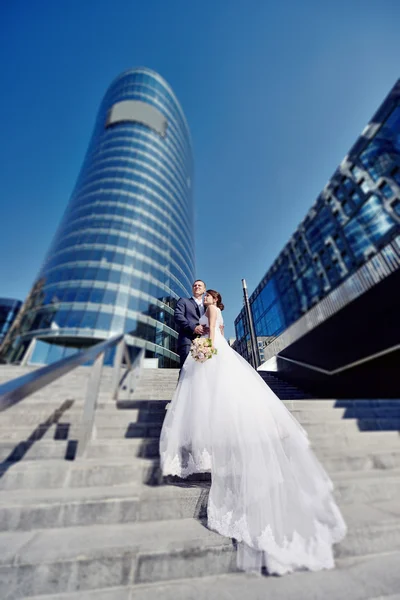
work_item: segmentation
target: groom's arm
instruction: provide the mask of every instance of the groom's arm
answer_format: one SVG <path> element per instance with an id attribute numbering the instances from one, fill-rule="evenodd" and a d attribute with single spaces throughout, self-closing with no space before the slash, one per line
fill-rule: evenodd
<path id="1" fill-rule="evenodd" d="M 174 315 L 175 321 L 179 328 L 185 333 L 187 337 L 191 337 L 195 332 L 196 328 L 199 327 L 199 323 L 195 323 L 194 327 L 191 327 L 188 320 L 186 316 L 186 305 L 183 299 L 181 297 L 177 302 Z"/>

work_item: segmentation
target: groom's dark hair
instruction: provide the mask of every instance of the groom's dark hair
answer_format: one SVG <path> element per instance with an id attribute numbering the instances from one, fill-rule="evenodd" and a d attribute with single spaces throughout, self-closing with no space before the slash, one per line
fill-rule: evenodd
<path id="1" fill-rule="evenodd" d="M 206 288 L 206 285 L 204 281 L 199 279 L 198 279 L 194 281 L 192 285 L 192 286 L 197 282 L 202 282 Z"/>

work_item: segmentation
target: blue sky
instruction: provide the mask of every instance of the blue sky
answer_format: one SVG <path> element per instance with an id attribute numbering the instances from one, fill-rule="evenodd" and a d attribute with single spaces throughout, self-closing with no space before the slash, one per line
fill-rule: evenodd
<path id="1" fill-rule="evenodd" d="M 4 0 L 0 3 L 1 113 L 0 158 L 1 195 L 0 240 L 0 296 L 24 298 L 33 282 L 73 188 L 87 146 L 101 98 L 112 79 L 126 68 L 143 65 L 155 69 L 171 83 L 186 113 L 194 142 L 197 276 L 222 293 L 226 308 L 225 316 L 228 336 L 233 334 L 233 321 L 242 306 L 241 278 L 245 276 L 251 293 L 302 219 L 332 173 L 400 75 L 399 0 L 279 0 L 112 0 Z"/>

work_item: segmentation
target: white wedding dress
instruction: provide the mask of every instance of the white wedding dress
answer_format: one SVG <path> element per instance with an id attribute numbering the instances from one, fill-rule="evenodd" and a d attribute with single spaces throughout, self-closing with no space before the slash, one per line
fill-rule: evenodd
<path id="1" fill-rule="evenodd" d="M 165 418 L 160 439 L 160 455 L 163 474 L 185 477 L 193 473 L 210 471 L 212 480 L 208 502 L 208 527 L 238 542 L 237 567 L 246 571 L 260 571 L 264 565 L 270 574 L 283 574 L 301 569 L 317 570 L 334 567 L 333 546 L 346 535 L 346 525 L 332 495 L 333 486 L 328 476 L 311 449 L 306 432 L 252 367 L 230 347 L 218 329 L 223 322 L 219 308 L 214 342 L 219 354 L 204 363 L 198 363 L 189 355 L 183 367 L 179 383 Z M 207 316 L 200 318 L 200 324 L 208 324 Z"/>

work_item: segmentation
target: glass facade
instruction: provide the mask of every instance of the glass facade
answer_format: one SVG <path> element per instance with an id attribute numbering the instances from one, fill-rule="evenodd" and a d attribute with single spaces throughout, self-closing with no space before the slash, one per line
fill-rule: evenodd
<path id="1" fill-rule="evenodd" d="M 398 82 L 373 119 L 329 181 L 304 220 L 250 297 L 250 301 L 256 336 L 266 336 L 266 346 L 329 294 L 377 253 L 383 251 L 389 263 L 395 247 L 400 248 L 400 82 Z M 248 360 L 248 342 L 250 338 L 244 308 L 235 320 L 238 351 Z"/>
<path id="2" fill-rule="evenodd" d="M 0 298 L 0 346 L 14 321 L 22 305 L 21 301 L 15 299 L 5 298 Z"/>
<path id="3" fill-rule="evenodd" d="M 146 356 L 159 358 L 159 365 L 163 367 L 177 366 L 179 361 L 176 352 L 177 335 L 173 316 L 176 299 L 190 295 L 194 272 L 193 202 L 192 194 L 193 162 L 189 128 L 181 107 L 170 87 L 158 74 L 145 68 L 138 68 L 123 73 L 111 84 L 100 107 L 91 141 L 74 190 L 61 223 L 28 299 L 26 310 L 17 332 L 18 342 L 14 342 L 9 359 L 18 360 L 32 336 L 40 339 L 38 362 L 49 362 L 60 357 L 61 349 L 45 348 L 44 342 L 69 347 L 86 345 L 124 331 L 146 349 Z"/>

